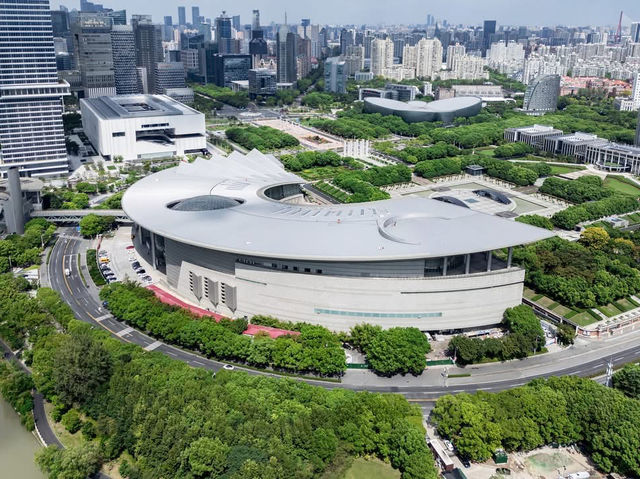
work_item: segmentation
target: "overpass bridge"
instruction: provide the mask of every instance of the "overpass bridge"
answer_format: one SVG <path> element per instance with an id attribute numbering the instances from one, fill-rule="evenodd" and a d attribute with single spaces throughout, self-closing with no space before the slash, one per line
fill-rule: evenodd
<path id="1" fill-rule="evenodd" d="M 61 224 L 74 224 L 79 222 L 84 217 L 90 214 L 94 214 L 100 216 L 113 216 L 117 223 L 126 224 L 132 222 L 122 209 L 87 209 L 79 210 L 61 209 L 59 210 L 47 210 L 33 211 L 30 216 L 33 218 L 44 218 L 51 222 Z"/>

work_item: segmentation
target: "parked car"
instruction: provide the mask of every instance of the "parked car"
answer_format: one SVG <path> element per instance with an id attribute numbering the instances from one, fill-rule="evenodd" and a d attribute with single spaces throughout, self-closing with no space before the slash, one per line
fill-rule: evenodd
<path id="1" fill-rule="evenodd" d="M 146 270 L 143 269 L 143 268 L 139 268 L 134 271 L 139 275 L 143 275 L 146 274 Z"/>
<path id="2" fill-rule="evenodd" d="M 142 280 L 146 281 L 151 282 L 153 281 L 152 277 L 148 275 L 146 275 L 142 277 Z"/>
<path id="3" fill-rule="evenodd" d="M 496 468 L 496 473 L 504 475 L 509 475 L 511 474 L 511 470 L 509 468 L 501 467 L 500 468 Z"/>
<path id="4" fill-rule="evenodd" d="M 451 452 L 454 452 L 454 447 L 452 443 L 448 440 L 444 440 L 443 443 L 447 449 Z"/>
<path id="5" fill-rule="evenodd" d="M 470 461 L 466 459 L 462 459 L 461 461 L 464 468 L 470 468 L 471 466 Z"/>
<path id="6" fill-rule="evenodd" d="M 108 308 L 108 301 L 102 301 L 102 306 L 106 308 L 107 306 Z"/>

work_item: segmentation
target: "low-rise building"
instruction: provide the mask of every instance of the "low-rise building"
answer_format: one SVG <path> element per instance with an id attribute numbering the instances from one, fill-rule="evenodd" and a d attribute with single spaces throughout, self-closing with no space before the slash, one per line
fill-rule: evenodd
<path id="1" fill-rule="evenodd" d="M 551 126 L 534 124 L 536 125 L 531 126 L 505 129 L 504 134 L 504 140 L 511 142 L 523 142 L 535 148 L 543 149 L 545 139 L 557 137 L 563 135 L 563 131 L 555 129 Z"/>
<path id="2" fill-rule="evenodd" d="M 252 99 L 258 96 L 270 96 L 275 95 L 277 90 L 276 75 L 275 71 L 264 68 L 249 69 L 248 76 L 249 94 Z"/>
<path id="3" fill-rule="evenodd" d="M 602 140 L 601 142 L 588 144 L 585 148 L 584 157 L 584 161 L 595 165 L 600 169 L 611 172 L 629 172 L 636 175 L 640 174 L 640 147 L 619 144 Z"/>
<path id="4" fill-rule="evenodd" d="M 112 97 L 100 97 L 80 100 L 83 129 L 89 140 L 98 153 L 108 159 L 119 156 L 128 161 L 146 158 L 166 157 L 206 151 L 205 119 L 203 114 L 165 95 L 124 95 Z"/>
<path id="5" fill-rule="evenodd" d="M 550 137 L 544 139 L 543 150 L 554 154 L 573 157 L 580 161 L 584 161 L 587 147 L 591 145 L 606 145 L 608 141 L 600 138 L 596 135 L 580 132 L 576 132 L 572 134 Z"/>

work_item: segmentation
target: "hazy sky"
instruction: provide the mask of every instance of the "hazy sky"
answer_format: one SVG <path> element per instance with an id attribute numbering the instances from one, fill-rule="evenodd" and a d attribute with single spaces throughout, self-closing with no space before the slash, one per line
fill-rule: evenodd
<path id="1" fill-rule="evenodd" d="M 230 15 L 241 15 L 241 23 L 250 23 L 252 9 L 257 8 L 261 11 L 261 24 L 268 24 L 272 21 L 283 22 L 285 10 L 290 23 L 296 23 L 301 18 L 311 18 L 313 23 L 332 24 L 362 24 L 425 23 L 427 13 L 455 24 L 480 24 L 483 19 L 496 19 L 499 24 L 514 25 L 616 25 L 622 9 L 625 13 L 622 23 L 627 25 L 632 21 L 640 21 L 640 0 L 484 0 L 282 0 L 177 0 L 94 0 L 97 3 L 104 2 L 105 7 L 116 9 L 126 8 L 128 15 L 138 13 L 152 14 L 154 21 L 160 23 L 165 15 L 171 15 L 177 24 L 177 5 L 187 6 L 187 21 L 191 22 L 191 5 L 199 5 L 201 17 L 215 18 L 223 9 Z M 61 3 L 70 9 L 79 8 L 79 0 L 51 0 L 52 8 L 57 9 Z"/>

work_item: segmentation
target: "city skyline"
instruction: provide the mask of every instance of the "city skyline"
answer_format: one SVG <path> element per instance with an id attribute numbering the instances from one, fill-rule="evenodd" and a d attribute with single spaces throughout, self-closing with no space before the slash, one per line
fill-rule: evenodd
<path id="1" fill-rule="evenodd" d="M 312 23 L 389 25 L 398 24 L 424 24 L 429 13 L 439 20 L 446 19 L 450 24 L 481 25 L 484 18 L 496 19 L 499 25 L 522 25 L 539 26 L 562 25 L 578 26 L 601 25 L 617 25 L 620 11 L 624 12 L 623 25 L 627 25 L 633 21 L 640 21 L 640 7 L 635 0 L 623 0 L 610 3 L 569 1 L 560 3 L 549 0 L 541 0 L 535 10 L 513 9 L 509 0 L 488 0 L 480 4 L 471 0 L 461 0 L 455 8 L 442 3 L 405 0 L 396 3 L 395 8 L 390 9 L 386 3 L 376 5 L 360 0 L 346 3 L 335 0 L 328 0 L 319 5 L 298 3 L 287 0 L 278 0 L 269 3 L 268 7 L 258 4 L 253 0 L 223 1 L 211 6 L 194 1 L 185 3 L 162 0 L 151 5 L 143 1 L 108 0 L 104 5 L 115 10 L 126 8 L 129 14 L 142 13 L 152 14 L 155 23 L 161 23 L 164 16 L 171 15 L 177 20 L 178 6 L 199 6 L 201 16 L 214 19 L 223 9 L 229 14 L 240 15 L 243 23 L 250 23 L 252 9 L 261 9 L 262 24 L 283 23 L 286 12 L 289 23 L 296 24 L 303 18 L 311 18 Z M 54 0 L 50 3 L 53 10 L 63 5 L 70 9 L 80 9 L 76 0 Z"/>

